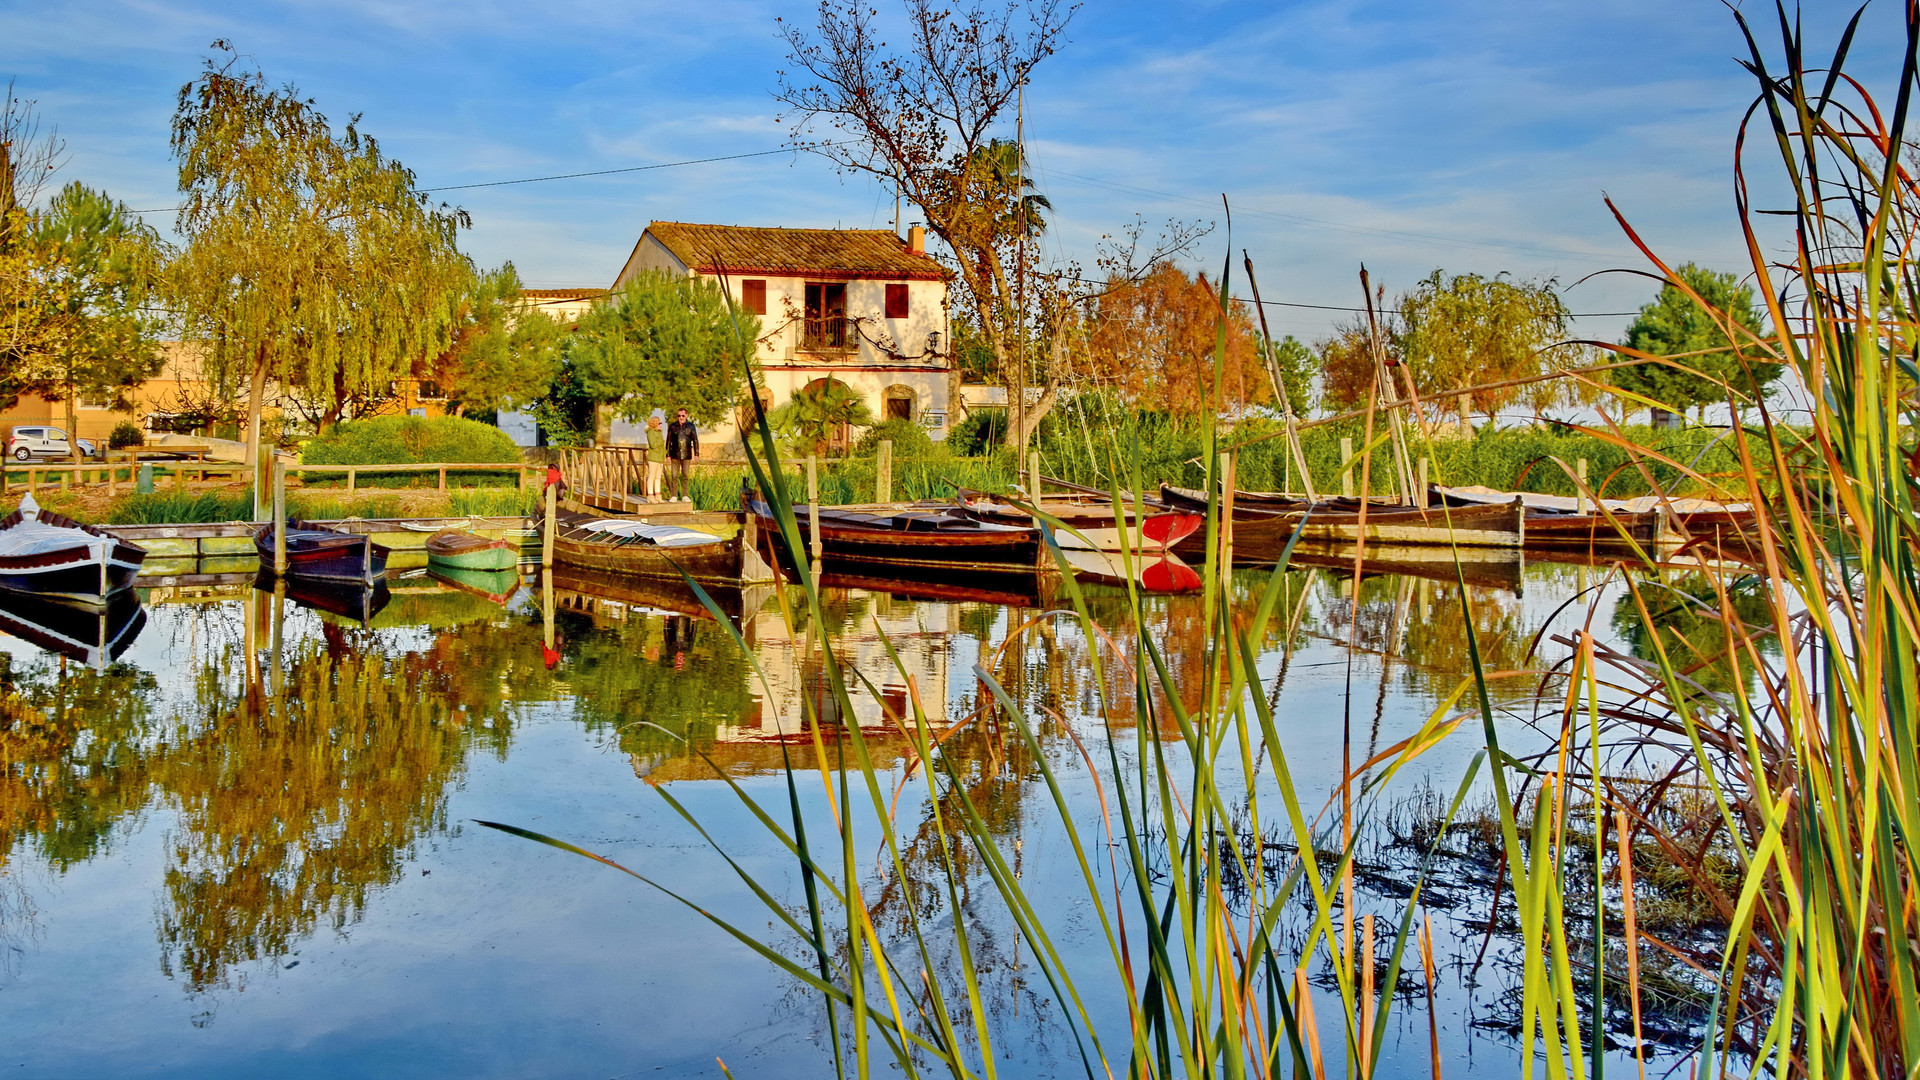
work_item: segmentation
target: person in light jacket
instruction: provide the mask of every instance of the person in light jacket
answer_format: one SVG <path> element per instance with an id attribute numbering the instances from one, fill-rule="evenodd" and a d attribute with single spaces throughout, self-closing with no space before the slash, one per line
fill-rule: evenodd
<path id="1" fill-rule="evenodd" d="M 666 444 L 660 416 L 656 414 L 649 416 L 646 422 L 646 480 L 643 495 L 651 499 L 660 499 L 663 494 L 662 487 L 666 456 Z"/>

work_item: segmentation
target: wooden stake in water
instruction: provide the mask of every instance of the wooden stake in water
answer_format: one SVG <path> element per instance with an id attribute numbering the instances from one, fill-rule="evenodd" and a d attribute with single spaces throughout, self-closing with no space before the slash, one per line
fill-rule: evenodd
<path id="1" fill-rule="evenodd" d="M 1037 451 L 1031 451 L 1029 455 L 1030 498 L 1037 507 L 1040 502 L 1042 496 L 1041 477 L 1041 454 Z"/>
<path id="2" fill-rule="evenodd" d="M 1590 513 L 1587 495 L 1588 461 L 1584 458 L 1578 458 L 1576 462 L 1576 477 L 1578 481 L 1576 495 L 1576 513 L 1583 515 Z"/>
<path id="3" fill-rule="evenodd" d="M 1416 478 L 1415 505 L 1421 509 L 1426 509 L 1429 505 L 1428 491 L 1429 487 L 1429 459 L 1425 456 L 1418 458 Z"/>
<path id="4" fill-rule="evenodd" d="M 892 502 L 892 457 L 893 445 L 890 440 L 883 440 L 878 444 L 876 462 L 876 492 L 875 501 L 882 504 Z"/>
<path id="5" fill-rule="evenodd" d="M 822 553 L 822 546 L 819 522 L 817 457 L 810 454 L 807 459 L 807 489 L 810 537 L 809 542 L 810 554 L 814 572 L 818 574 Z"/>
<path id="6" fill-rule="evenodd" d="M 1341 475 L 1342 496 L 1349 498 L 1354 496 L 1354 483 L 1352 475 L 1353 448 L 1351 437 L 1342 437 L 1340 441 L 1342 470 Z"/>
<path id="7" fill-rule="evenodd" d="M 1220 532 L 1220 574 L 1223 591 L 1230 584 L 1231 578 L 1233 551 L 1232 541 L 1234 496 L 1236 488 L 1236 453 L 1222 453 L 1219 458 L 1219 471 L 1222 478 L 1222 490 Z"/>
<path id="8" fill-rule="evenodd" d="M 273 482 L 274 558 L 273 570 L 276 575 L 285 575 L 287 568 L 286 541 L 286 516 L 285 465 L 276 457 L 273 466 Z"/>
<path id="9" fill-rule="evenodd" d="M 557 524 L 557 485 L 547 484 L 544 490 L 544 522 L 542 530 L 541 553 L 541 565 L 543 569 L 551 569 L 553 562 L 554 541 Z"/>

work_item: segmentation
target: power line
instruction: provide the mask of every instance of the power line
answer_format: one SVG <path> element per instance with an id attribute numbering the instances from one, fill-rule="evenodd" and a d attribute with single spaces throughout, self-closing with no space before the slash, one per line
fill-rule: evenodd
<path id="1" fill-rule="evenodd" d="M 777 149 L 656 164 L 498 181 L 448 185 L 419 189 L 420 193 L 494 187 L 645 171 L 798 152 L 800 148 Z M 185 207 L 173 207 L 129 211 L 134 214 L 177 212 Z"/>

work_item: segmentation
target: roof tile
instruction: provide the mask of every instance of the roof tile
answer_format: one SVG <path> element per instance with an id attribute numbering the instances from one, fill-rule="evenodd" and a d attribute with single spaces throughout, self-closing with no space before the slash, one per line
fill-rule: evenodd
<path id="1" fill-rule="evenodd" d="M 793 275 L 819 275 L 840 278 L 870 278 L 944 280 L 950 275 L 933 257 L 908 251 L 903 241 L 892 231 L 729 226 L 655 221 L 646 229 L 684 264 L 702 273 Z"/>

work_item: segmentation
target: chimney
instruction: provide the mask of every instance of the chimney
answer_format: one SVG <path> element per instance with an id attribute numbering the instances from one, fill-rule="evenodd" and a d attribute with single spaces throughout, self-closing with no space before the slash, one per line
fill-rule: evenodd
<path id="1" fill-rule="evenodd" d="M 918 255 L 925 255 L 925 230 L 923 226 L 915 224 L 909 227 L 907 237 L 907 246 L 910 253 Z"/>

